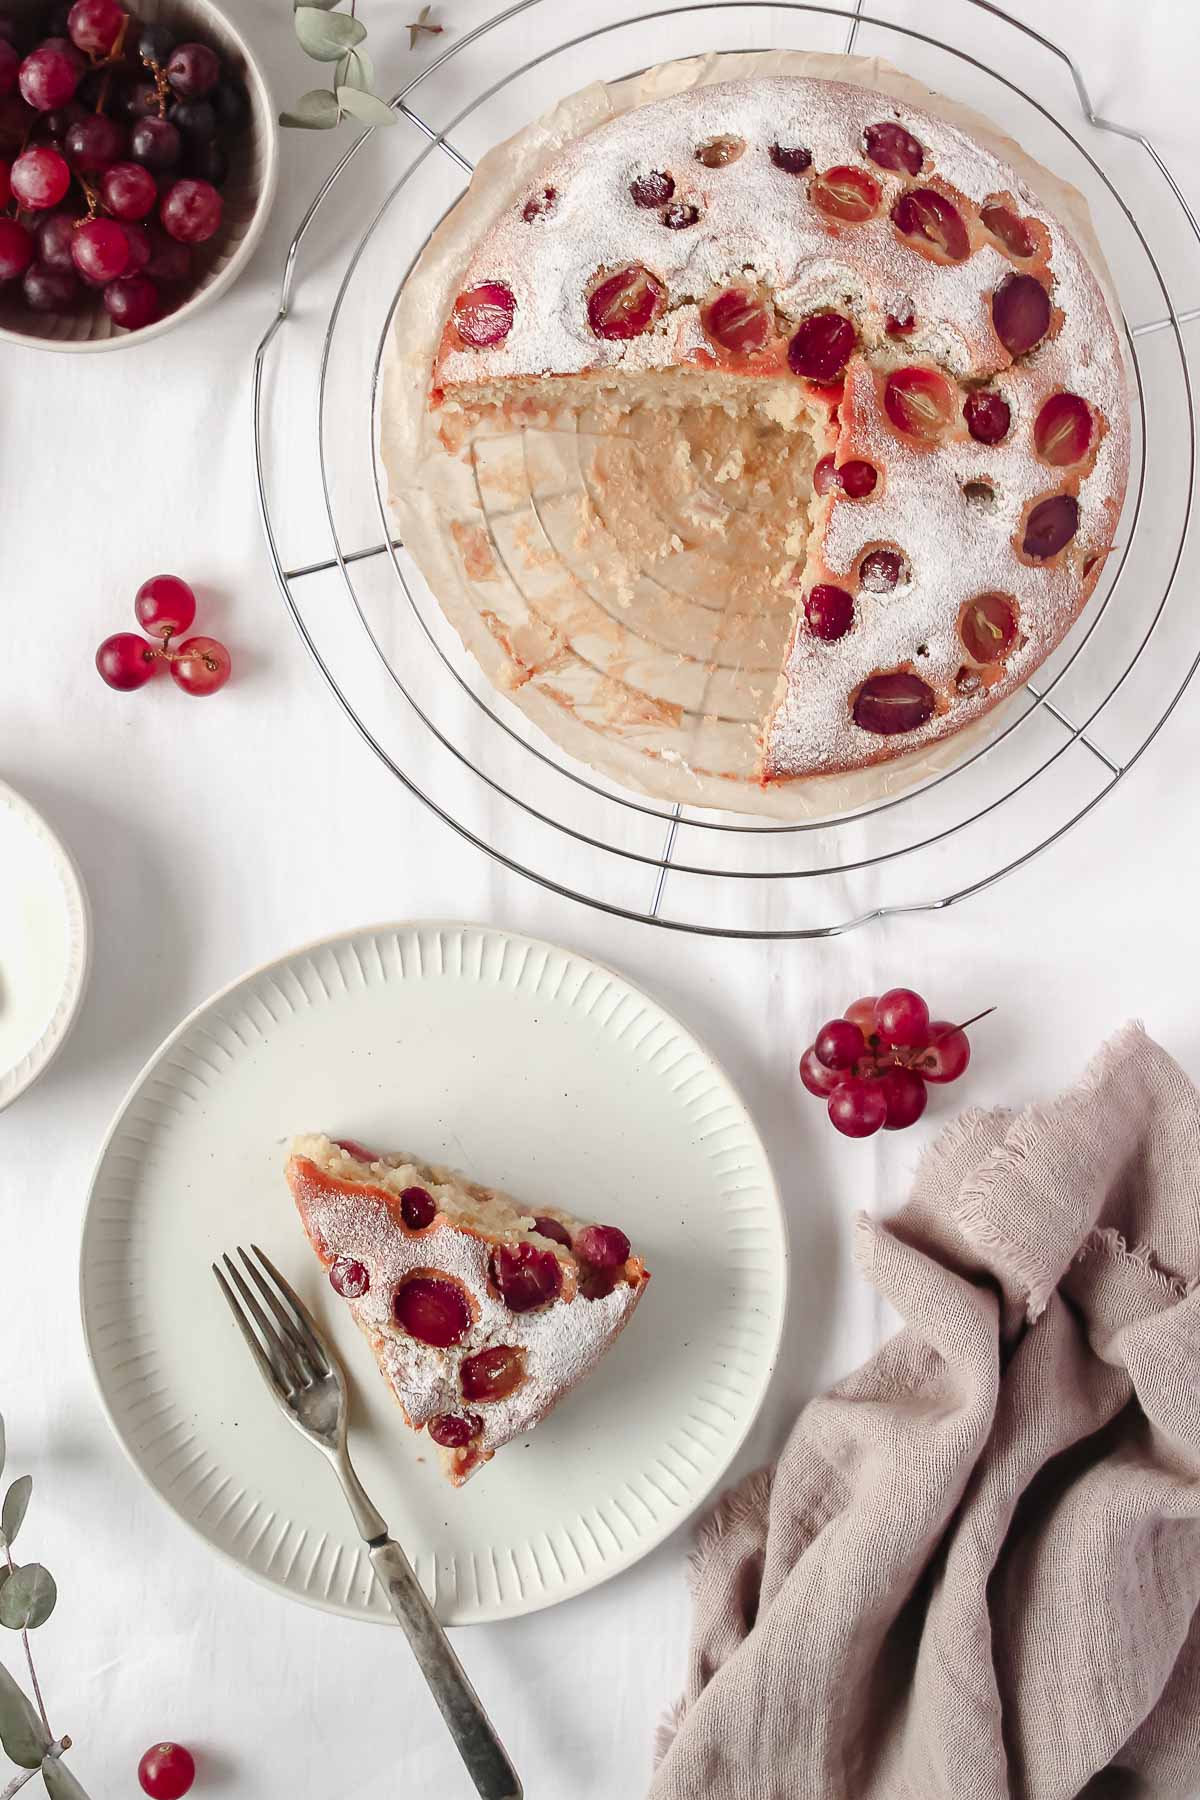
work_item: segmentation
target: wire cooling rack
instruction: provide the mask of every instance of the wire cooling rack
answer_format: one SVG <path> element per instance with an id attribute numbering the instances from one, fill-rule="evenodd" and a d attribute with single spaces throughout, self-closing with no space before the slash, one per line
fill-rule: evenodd
<path id="1" fill-rule="evenodd" d="M 393 100 L 400 127 L 363 135 L 342 157 L 307 210 L 287 255 L 277 314 L 256 352 L 253 395 L 258 490 L 263 523 L 281 591 L 302 638 L 345 714 L 398 780 L 471 844 L 547 889 L 616 915 L 686 932 L 748 938 L 826 938 L 888 914 L 946 908 L 977 894 L 1056 844 L 1131 773 L 1180 700 L 1200 660 L 1200 613 L 1188 602 L 1197 430 L 1186 323 L 1199 317 L 1200 281 L 1200 225 L 1151 140 L 1095 113 L 1080 66 L 1058 44 L 984 0 L 957 0 L 953 41 L 888 16 L 892 8 L 725 0 L 641 10 L 630 0 L 588 0 L 587 24 L 556 0 L 523 0 L 456 40 Z M 786 825 L 644 799 L 571 760 L 486 682 L 389 528 L 377 444 L 381 360 L 396 300 L 426 240 L 461 195 L 482 152 L 590 79 L 616 80 L 675 54 L 793 47 L 880 55 L 987 114 L 1086 194 L 1117 285 L 1133 373 L 1133 448 L 1127 508 L 1102 583 L 1075 629 L 1002 715 L 992 735 L 946 771 L 849 814 Z"/>

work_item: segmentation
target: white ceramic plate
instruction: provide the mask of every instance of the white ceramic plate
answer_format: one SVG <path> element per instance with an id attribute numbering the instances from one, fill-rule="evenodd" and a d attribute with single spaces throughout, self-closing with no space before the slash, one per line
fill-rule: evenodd
<path id="1" fill-rule="evenodd" d="M 408 1550 L 443 1619 L 454 1624 L 517 1615 L 574 1595 L 630 1565 L 671 1532 L 713 1489 L 746 1435 L 763 1397 L 780 1341 L 786 1290 L 786 1233 L 767 1156 L 742 1102 L 708 1055 L 672 1017 L 618 976 L 574 953 L 489 928 L 430 923 L 360 931 L 298 951 L 236 983 L 184 1021 L 138 1078 L 103 1146 L 89 1198 L 81 1265 L 84 1329 L 103 1401 L 122 1444 L 147 1480 L 184 1520 L 253 1575 L 294 1596 L 355 1617 L 388 1618 L 330 1472 L 271 1405 L 221 1299 L 208 1266 L 220 1251 L 254 1239 L 278 1262 L 335 1336 L 352 1384 L 352 1450 L 366 1487 Z M 307 1246 L 281 1172 L 286 1140 L 313 1128 L 452 1163 L 537 1205 L 555 1201 L 626 1226 L 654 1276 L 633 1321 L 597 1371 L 529 1438 L 510 1444 L 460 1492 L 445 1485 L 427 1440 L 407 1431 L 364 1342 Z"/>
<path id="2" fill-rule="evenodd" d="M 69 852 L 38 812 L 14 790 L 0 781 L 0 1109 L 6 1107 L 39 1077 L 64 1043 L 76 1019 L 84 995 L 90 963 L 90 915 L 81 879 Z"/>

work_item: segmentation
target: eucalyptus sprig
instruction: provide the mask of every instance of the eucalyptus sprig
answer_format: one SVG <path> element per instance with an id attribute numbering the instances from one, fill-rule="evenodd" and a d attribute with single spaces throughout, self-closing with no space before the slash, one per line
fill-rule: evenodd
<path id="1" fill-rule="evenodd" d="M 0 1511 L 0 1626 L 21 1637 L 33 1697 L 32 1701 L 4 1665 L 0 1662 L 0 1744 L 19 1771 L 0 1791 L 0 1800 L 11 1800 L 39 1771 L 49 1800 L 89 1800 L 71 1769 L 60 1759 L 72 1743 L 69 1737 L 56 1738 L 50 1726 L 33 1660 L 29 1634 L 48 1620 L 56 1604 L 57 1592 L 52 1575 L 39 1563 L 16 1564 L 12 1549 L 25 1517 L 32 1489 L 32 1478 L 26 1474 L 13 1481 L 6 1491 Z M 5 1463 L 5 1435 L 3 1419 L 0 1415 L 0 1476 Z"/>
<path id="2" fill-rule="evenodd" d="M 373 127 L 395 125 L 397 116 L 373 90 L 375 77 L 372 61 L 365 47 L 366 27 L 355 15 L 356 0 L 350 0 L 350 12 L 337 11 L 337 0 L 294 0 L 294 24 L 299 45 L 314 61 L 334 65 L 331 86 L 306 91 L 291 110 L 280 113 L 281 125 L 305 129 L 329 129 L 340 123 L 346 116 Z M 430 9 L 427 5 L 416 24 L 410 27 L 412 44 L 421 32 L 439 33 L 442 27 L 428 23 Z"/>

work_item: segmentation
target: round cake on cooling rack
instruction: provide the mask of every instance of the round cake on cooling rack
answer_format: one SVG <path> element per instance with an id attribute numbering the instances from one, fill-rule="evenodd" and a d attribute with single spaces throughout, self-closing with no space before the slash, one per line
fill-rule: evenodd
<path id="1" fill-rule="evenodd" d="M 470 470 L 480 512 L 450 525 L 467 577 L 485 582 L 488 628 L 511 665 L 510 682 L 576 711 L 585 695 L 590 730 L 632 738 L 674 705 L 704 753 L 681 761 L 771 787 L 890 761 L 960 731 L 1021 685 L 1060 642 L 1091 594 L 1116 533 L 1128 470 L 1128 418 L 1121 350 L 1108 301 L 1075 236 L 996 153 L 955 123 L 863 85 L 783 76 L 700 84 L 621 113 L 557 147 L 509 194 L 445 286 L 424 403 L 445 452 Z M 754 731 L 754 766 L 734 771 L 709 754 L 730 719 Z M 537 440 L 570 443 L 574 484 L 563 512 L 564 456 L 529 451 Z M 602 668 L 605 708 L 580 672 Z"/>

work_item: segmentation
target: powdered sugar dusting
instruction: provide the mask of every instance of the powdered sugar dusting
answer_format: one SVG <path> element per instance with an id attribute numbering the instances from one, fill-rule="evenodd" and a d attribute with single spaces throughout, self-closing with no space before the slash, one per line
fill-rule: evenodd
<path id="1" fill-rule="evenodd" d="M 311 1243 L 326 1266 L 340 1256 L 364 1263 L 371 1281 L 366 1295 L 346 1302 L 369 1342 L 410 1423 L 417 1428 L 440 1413 L 472 1410 L 485 1420 L 480 1446 L 486 1454 L 535 1426 L 551 1406 L 594 1366 L 631 1316 L 647 1279 L 618 1284 L 609 1295 L 592 1301 L 574 1294 L 574 1279 L 565 1281 L 563 1295 L 546 1309 L 516 1314 L 489 1291 L 488 1269 L 491 1241 L 453 1223 L 452 1217 L 485 1219 L 492 1195 L 449 1170 L 393 1154 L 371 1168 L 343 1155 L 330 1139 L 316 1134 L 295 1140 L 288 1166 L 289 1183 Z M 468 1296 L 474 1321 L 464 1342 L 445 1351 L 419 1342 L 395 1326 L 390 1303 L 398 1284 L 417 1272 L 437 1274 L 458 1283 Z M 502 1344 L 524 1350 L 526 1378 L 507 1398 L 488 1402 L 463 1400 L 459 1372 L 465 1358 Z M 439 1203 L 439 1215 L 425 1231 L 406 1231 L 379 1189 L 399 1192 L 405 1185 L 423 1186 Z M 496 1194 L 497 1237 L 511 1239 L 514 1220 L 531 1232 L 534 1219 L 506 1195 Z M 568 1253 L 560 1258 L 573 1274 L 574 1260 Z"/>
<path id="2" fill-rule="evenodd" d="M 604 123 L 539 171 L 538 184 L 555 188 L 554 207 L 527 222 L 521 202 L 509 208 L 478 246 L 463 282 L 506 281 L 518 300 L 512 331 L 504 344 L 479 351 L 459 349 L 448 332 L 435 371 L 435 389 L 563 374 L 666 370 L 707 358 L 699 307 L 714 288 L 734 277 L 768 286 L 783 322 L 830 306 L 854 320 L 862 352 L 850 365 L 835 450 L 838 463 L 864 456 L 884 477 L 867 502 L 835 496 L 818 503 L 799 592 L 824 579 L 855 589 L 855 560 L 872 543 L 896 543 L 907 556 L 913 580 L 891 595 L 857 594 L 855 627 L 834 644 L 817 641 L 799 624 L 786 661 L 787 682 L 763 736 L 767 778 L 836 770 L 901 753 L 959 728 L 1022 683 L 1062 638 L 1097 578 L 1084 564 L 1110 547 L 1128 470 L 1128 420 L 1119 342 L 1100 288 L 1072 237 L 1011 169 L 955 125 L 855 85 L 782 77 L 692 88 Z M 878 371 L 910 362 L 934 364 L 960 383 L 989 381 L 1011 405 L 1011 431 L 998 447 L 976 444 L 962 426 L 936 451 L 915 449 L 891 428 L 881 407 Z M 656 330 L 628 341 L 599 341 L 587 325 L 586 291 L 598 271 L 640 262 L 666 284 L 670 308 Z M 964 660 L 956 626 L 964 603 L 990 589 L 1015 597 L 1022 638 L 991 685 L 960 695 L 954 679 Z M 850 699 L 867 675 L 909 666 L 936 690 L 940 710 L 918 730 L 885 740 L 854 725 Z M 952 266 L 934 261 L 898 234 L 888 214 L 904 189 L 926 185 L 952 192 L 970 229 L 972 254 Z M 1044 275 L 1056 310 L 1052 334 L 1015 366 L 991 327 L 991 296 L 1016 267 Z M 1047 468 L 1032 453 L 1032 425 L 1043 400 L 1061 388 L 1083 395 L 1101 424 L 1095 458 L 1078 471 Z M 838 163 L 868 168 L 884 195 L 877 217 L 863 223 L 832 225 L 807 197 L 811 176 Z M 1030 503 L 1060 491 L 1078 495 L 1082 519 L 1073 543 L 1047 566 L 1033 566 L 1013 549 Z M 862 150 L 864 127 L 894 117 L 925 149 L 925 165 L 915 180 L 874 166 Z M 998 195 L 1041 230 L 1036 258 L 1015 264 L 981 227 L 978 209 Z M 657 210 L 635 205 L 628 184 L 651 169 L 672 174 L 676 200 L 699 206 L 700 221 L 682 232 L 666 229 Z M 695 159 L 696 145 L 721 134 L 745 139 L 743 156 L 712 170 Z M 813 167 L 799 178 L 774 166 L 771 143 L 809 147 Z M 888 337 L 885 320 L 913 310 L 918 329 L 903 340 Z M 798 386 L 775 359 L 759 389 Z M 987 482 L 994 494 L 985 506 L 964 496 L 964 486 Z"/>

